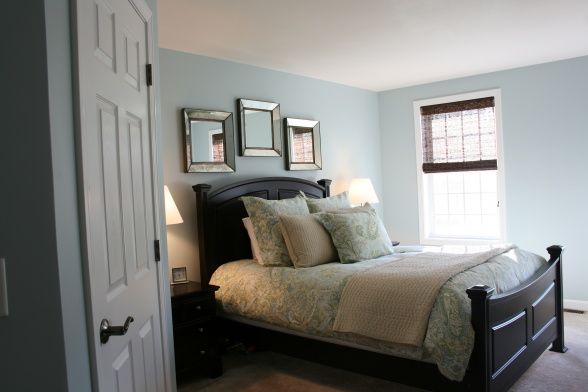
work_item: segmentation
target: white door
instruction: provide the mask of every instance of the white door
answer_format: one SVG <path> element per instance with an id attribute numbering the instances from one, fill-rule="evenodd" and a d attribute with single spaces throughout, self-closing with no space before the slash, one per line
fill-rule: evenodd
<path id="1" fill-rule="evenodd" d="M 86 282 L 90 293 L 88 306 L 91 310 L 91 347 L 93 352 L 94 388 L 100 391 L 163 391 L 165 383 L 159 305 L 158 276 L 155 260 L 154 240 L 157 232 L 156 225 L 153 158 L 154 140 L 153 94 L 147 84 L 146 66 L 151 55 L 151 12 L 143 0 L 76 0 L 76 8 L 79 108 L 79 161 L 82 166 L 84 233 L 86 263 Z M 104 318 L 113 326 L 121 326 L 129 316 L 133 318 L 125 335 L 111 336 L 107 342 L 100 341 L 100 324 Z"/>

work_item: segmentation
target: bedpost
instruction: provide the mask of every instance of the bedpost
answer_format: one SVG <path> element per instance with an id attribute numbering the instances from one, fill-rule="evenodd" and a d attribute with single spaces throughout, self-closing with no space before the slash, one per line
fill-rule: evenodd
<path id="1" fill-rule="evenodd" d="M 196 194 L 196 210 L 198 251 L 200 270 L 200 282 L 204 285 L 208 284 L 210 279 L 208 265 L 208 261 L 206 256 L 205 237 L 204 227 L 205 225 L 205 219 L 204 212 L 207 211 L 206 207 L 208 199 L 208 193 L 212 187 L 207 184 L 198 184 L 193 186 L 193 189 Z"/>
<path id="2" fill-rule="evenodd" d="M 318 184 L 325 188 L 325 192 L 324 197 L 329 197 L 330 195 L 330 187 L 332 180 L 328 179 L 322 179 L 317 181 Z"/>
<path id="3" fill-rule="evenodd" d="M 482 392 L 490 391 L 491 363 L 490 353 L 491 354 L 489 327 L 489 300 L 495 289 L 485 285 L 476 285 L 466 290 L 467 294 L 471 301 L 471 311 L 472 309 L 471 321 L 475 334 L 474 348 L 470 364 L 471 377 L 470 380 L 471 384 L 469 389 Z"/>
<path id="4" fill-rule="evenodd" d="M 564 321 L 563 288 L 562 258 L 563 246 L 557 245 L 553 245 L 547 248 L 547 250 L 550 256 L 549 264 L 557 262 L 556 269 L 556 309 L 557 336 L 552 345 L 550 351 L 564 353 L 569 349 L 565 346 L 564 337 Z"/>

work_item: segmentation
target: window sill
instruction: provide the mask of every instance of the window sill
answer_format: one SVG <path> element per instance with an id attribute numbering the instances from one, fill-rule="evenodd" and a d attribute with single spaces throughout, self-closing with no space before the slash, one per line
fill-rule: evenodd
<path id="1" fill-rule="evenodd" d="M 487 245 L 504 243 L 506 241 L 503 239 L 495 239 L 473 238 L 466 238 L 444 237 L 428 237 L 424 238 L 421 238 L 421 244 L 424 245 L 438 246 L 443 245 Z"/>

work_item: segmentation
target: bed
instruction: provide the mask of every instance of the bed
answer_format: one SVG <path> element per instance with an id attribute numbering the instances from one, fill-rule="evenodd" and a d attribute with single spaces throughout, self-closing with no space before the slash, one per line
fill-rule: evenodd
<path id="1" fill-rule="evenodd" d="M 227 335 L 261 346 L 316 361 L 433 390 L 501 391 L 508 389 L 550 345 L 553 351 L 564 352 L 562 287 L 561 272 L 562 246 L 548 247 L 549 259 L 498 294 L 493 287 L 474 285 L 466 290 L 470 301 L 471 324 L 474 332 L 473 347 L 462 381 L 454 381 L 439 371 L 438 363 L 420 354 L 396 348 L 376 347 L 368 341 L 350 340 L 340 336 L 332 336 L 319 330 L 297 329 L 285 324 L 267 322 L 237 311 L 224 312 L 223 326 Z M 328 197 L 330 193 L 330 180 L 321 180 L 317 183 L 295 178 L 279 178 L 273 177 L 243 181 L 212 191 L 210 185 L 200 184 L 193 187 L 196 194 L 199 253 L 202 282 L 209 282 L 216 269 L 228 270 L 231 262 L 242 260 L 242 268 L 256 269 L 245 260 L 251 259 L 250 242 L 241 220 L 247 214 L 239 197 L 248 195 L 275 200 L 295 197 L 302 191 L 309 197 L 319 198 Z"/>

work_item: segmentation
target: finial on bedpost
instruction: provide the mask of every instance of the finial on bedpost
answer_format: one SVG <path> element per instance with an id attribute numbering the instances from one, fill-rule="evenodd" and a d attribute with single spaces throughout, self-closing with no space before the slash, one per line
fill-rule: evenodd
<path id="1" fill-rule="evenodd" d="M 465 290 L 471 301 L 471 311 L 472 309 L 471 320 L 472 326 L 475 332 L 475 338 L 474 349 L 470 363 L 472 371 L 471 379 L 470 379 L 472 390 L 481 391 L 489 391 L 490 386 L 489 382 L 492 369 L 490 354 L 491 354 L 489 326 L 489 313 L 488 300 L 496 290 L 486 285 L 477 285 Z"/>
<path id="2" fill-rule="evenodd" d="M 208 184 L 198 184 L 193 186 L 193 189 L 196 194 L 196 216 L 197 230 L 198 252 L 198 260 L 200 268 L 200 280 L 201 284 L 206 285 L 209 283 L 210 275 L 209 271 L 207 267 L 205 232 L 204 228 L 205 222 L 205 218 L 204 213 L 206 209 L 208 193 L 212 187 Z"/>
<path id="3" fill-rule="evenodd" d="M 564 247 L 560 245 L 552 245 L 547 248 L 547 250 L 552 260 L 558 257 L 562 254 Z"/>
<path id="4" fill-rule="evenodd" d="M 558 263 L 555 267 L 556 277 L 555 284 L 556 282 L 556 318 L 557 336 L 552 345 L 550 351 L 564 353 L 569 349 L 565 346 L 564 337 L 564 315 L 563 292 L 562 254 L 564 249 L 564 247 L 560 245 L 553 245 L 547 248 L 550 257 L 549 263 Z"/>
<path id="5" fill-rule="evenodd" d="M 192 187 L 195 193 L 196 191 L 197 195 L 199 193 L 206 193 L 210 191 L 211 187 L 211 185 L 207 184 L 197 184 Z"/>
<path id="6" fill-rule="evenodd" d="M 322 179 L 317 181 L 318 184 L 325 188 L 325 193 L 324 197 L 329 197 L 330 195 L 330 186 L 332 182 L 332 180 L 328 179 Z"/>

